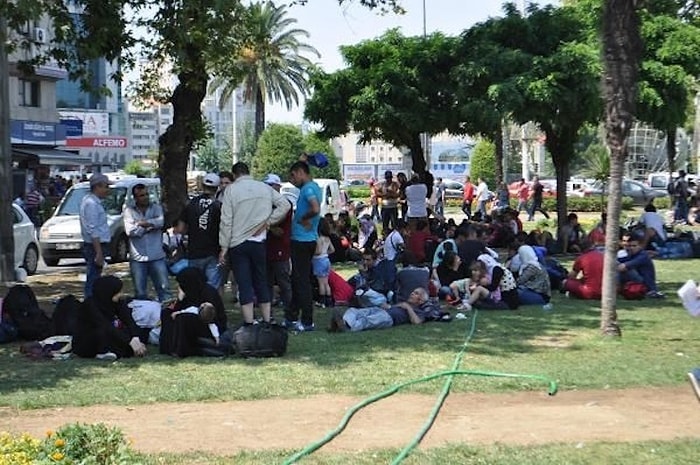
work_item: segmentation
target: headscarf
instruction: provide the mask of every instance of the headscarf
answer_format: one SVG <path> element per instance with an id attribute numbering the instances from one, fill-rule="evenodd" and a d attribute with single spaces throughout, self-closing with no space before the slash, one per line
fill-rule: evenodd
<path id="1" fill-rule="evenodd" d="M 533 266 L 539 269 L 543 269 L 539 261 L 536 253 L 532 247 L 528 245 L 524 245 L 519 247 L 518 252 L 518 256 L 520 260 L 520 267 L 519 271 L 521 274 L 525 267 L 529 266 Z"/>
<path id="2" fill-rule="evenodd" d="M 489 276 L 491 276 L 494 268 L 501 265 L 490 255 L 486 254 L 482 254 L 477 257 L 477 260 L 483 263 L 486 267 L 487 272 Z"/>
<path id="3" fill-rule="evenodd" d="M 101 310 L 112 309 L 115 307 L 115 303 L 111 299 L 122 290 L 123 284 L 122 280 L 116 277 L 117 276 L 102 276 L 96 279 L 93 285 L 93 294 L 92 298 L 95 303 Z"/>
<path id="4" fill-rule="evenodd" d="M 203 294 L 207 285 L 204 273 L 201 269 L 194 267 L 188 267 L 177 274 L 176 279 L 185 296 L 182 302 L 183 304 L 198 306 L 203 302 Z"/>

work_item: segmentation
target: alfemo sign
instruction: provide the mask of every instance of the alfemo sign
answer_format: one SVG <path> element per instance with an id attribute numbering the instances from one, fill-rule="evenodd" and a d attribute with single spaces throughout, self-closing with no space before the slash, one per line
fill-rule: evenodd
<path id="1" fill-rule="evenodd" d="M 68 138 L 66 141 L 68 147 L 90 147 L 113 148 L 127 148 L 128 145 L 127 138 L 123 137 L 84 137 L 80 138 Z"/>

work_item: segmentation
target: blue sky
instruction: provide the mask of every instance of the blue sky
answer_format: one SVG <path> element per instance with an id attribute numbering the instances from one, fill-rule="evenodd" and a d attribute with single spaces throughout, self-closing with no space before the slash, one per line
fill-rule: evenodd
<path id="1" fill-rule="evenodd" d="M 334 71 L 345 66 L 338 48 L 342 45 L 348 45 L 380 36 L 386 29 L 399 28 L 404 35 L 421 35 L 423 31 L 423 0 L 402 0 L 402 4 L 407 11 L 406 15 L 380 14 L 360 6 L 356 0 L 349 0 L 349 5 L 340 7 L 337 0 L 309 0 L 305 6 L 291 5 L 288 9 L 288 16 L 297 19 L 296 27 L 307 31 L 311 34 L 307 42 L 321 53 L 320 64 L 326 71 Z M 449 35 L 455 35 L 474 24 L 502 14 L 502 0 L 425 0 L 426 11 L 425 20 L 427 33 L 439 31 Z M 302 119 L 303 107 L 297 107 L 289 111 L 281 105 L 270 105 L 265 113 L 268 122 L 300 123 Z M 541 0 L 526 3 L 548 4 L 557 2 Z M 513 0 L 518 7 L 522 7 L 523 0 Z"/>

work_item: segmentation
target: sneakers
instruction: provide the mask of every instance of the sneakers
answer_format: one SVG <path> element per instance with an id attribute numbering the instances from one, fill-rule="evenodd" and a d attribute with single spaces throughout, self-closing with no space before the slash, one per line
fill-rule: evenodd
<path id="1" fill-rule="evenodd" d="M 298 322 L 298 324 L 296 328 L 296 331 L 301 332 L 308 332 L 313 331 L 315 330 L 315 326 L 313 323 L 306 325 L 300 322 Z"/>
<path id="2" fill-rule="evenodd" d="M 690 381 L 694 391 L 699 401 L 700 401 L 700 368 L 696 368 L 687 374 Z"/>
<path id="3" fill-rule="evenodd" d="M 665 295 L 663 293 L 656 291 L 649 291 L 646 293 L 646 297 L 648 298 L 657 299 L 661 299 L 665 298 Z"/>
<path id="4" fill-rule="evenodd" d="M 281 326 L 288 330 L 296 330 L 298 325 L 301 323 L 297 320 L 291 321 L 293 320 L 284 319 L 281 324 Z"/>
<path id="5" fill-rule="evenodd" d="M 95 359 L 103 361 L 114 361 L 118 358 L 116 354 L 112 352 L 106 352 L 104 353 L 96 354 Z"/>

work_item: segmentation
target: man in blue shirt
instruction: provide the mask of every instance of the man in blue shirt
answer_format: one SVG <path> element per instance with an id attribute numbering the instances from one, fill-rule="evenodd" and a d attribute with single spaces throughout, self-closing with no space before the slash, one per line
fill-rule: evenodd
<path id="1" fill-rule="evenodd" d="M 159 301 L 163 302 L 170 299 L 170 292 L 167 267 L 165 260 L 166 255 L 162 242 L 162 231 L 164 223 L 164 214 L 161 206 L 150 201 L 148 188 L 143 184 L 137 184 L 131 188 L 135 204 L 126 208 L 123 215 L 125 231 L 130 241 L 130 269 L 134 287 L 135 299 L 148 300 L 147 281 L 148 276 L 153 283 Z"/>
<path id="2" fill-rule="evenodd" d="M 618 263 L 619 280 L 622 285 L 628 281 L 642 283 L 647 287 L 648 291 L 645 297 L 652 298 L 664 298 L 664 294 L 658 291 L 656 282 L 655 269 L 653 262 L 647 251 L 643 249 L 642 238 L 638 235 L 632 234 L 626 242 L 625 253 L 618 256 Z"/>
<path id="3" fill-rule="evenodd" d="M 320 219 L 320 207 L 322 196 L 321 188 L 311 178 L 308 163 L 299 160 L 290 167 L 290 181 L 300 190 L 292 222 L 291 237 L 292 287 L 292 303 L 285 312 L 284 326 L 299 331 L 314 331 L 313 314 L 313 302 L 311 276 L 311 263 L 315 250 L 318 237 L 318 226 Z"/>
<path id="4" fill-rule="evenodd" d="M 90 182 L 91 192 L 84 197 L 81 203 L 79 216 L 83 243 L 83 253 L 86 263 L 86 277 L 84 295 L 86 299 L 92 296 L 93 284 L 102 273 L 106 256 L 109 252 L 109 245 L 111 238 L 106 212 L 101 201 L 109 194 L 110 182 L 106 175 L 99 173 L 91 175 Z"/>

